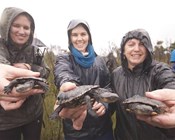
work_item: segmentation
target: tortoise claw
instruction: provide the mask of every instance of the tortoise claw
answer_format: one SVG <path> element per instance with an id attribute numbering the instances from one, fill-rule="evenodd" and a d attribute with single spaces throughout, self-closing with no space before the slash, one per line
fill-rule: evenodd
<path id="1" fill-rule="evenodd" d="M 10 88 L 7 86 L 5 86 L 4 89 L 4 94 L 9 94 L 11 92 L 11 88 Z"/>

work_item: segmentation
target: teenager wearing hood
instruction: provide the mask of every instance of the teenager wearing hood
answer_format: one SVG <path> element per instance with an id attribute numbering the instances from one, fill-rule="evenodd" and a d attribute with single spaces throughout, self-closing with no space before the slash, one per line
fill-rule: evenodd
<path id="1" fill-rule="evenodd" d="M 88 23 L 83 20 L 71 20 L 68 26 L 67 31 L 68 35 L 69 47 L 70 53 L 66 54 L 59 55 L 56 60 L 55 68 L 54 70 L 55 84 L 60 91 L 67 91 L 81 85 L 99 85 L 103 88 L 107 86 L 110 81 L 109 74 L 110 74 L 104 59 L 96 54 L 93 47 L 91 35 Z M 66 118 L 69 114 L 65 114 L 63 121 L 63 128 L 65 140 L 113 140 L 113 134 L 111 116 L 112 112 L 108 108 L 108 104 L 94 102 L 93 109 L 95 110 L 99 117 L 95 117 L 90 115 L 86 110 L 85 112 L 87 116 L 81 130 L 74 129 L 73 125 L 72 120 Z"/>
<path id="2" fill-rule="evenodd" d="M 112 75 L 112 87 L 114 88 L 114 92 L 118 93 L 118 94 L 122 100 L 129 98 L 135 95 L 145 96 L 145 92 L 152 91 L 160 89 L 159 92 L 164 89 L 175 89 L 175 76 L 171 68 L 167 64 L 160 62 L 155 61 L 152 59 L 153 49 L 151 41 L 148 32 L 142 29 L 137 29 L 128 32 L 123 38 L 121 44 L 121 66 L 115 69 Z M 163 129 L 156 127 L 143 121 L 137 119 L 135 115 L 126 111 L 119 102 L 116 107 L 116 115 L 117 121 L 116 125 L 115 134 L 116 140 L 169 140 L 174 138 L 169 138 L 163 133 Z"/>
<path id="3" fill-rule="evenodd" d="M 35 46 L 37 45 L 32 45 L 34 33 L 35 25 L 33 17 L 27 12 L 21 9 L 14 7 L 5 8 L 2 14 L 0 22 L 0 32 L 1 36 L 0 41 L 0 63 L 11 65 L 18 68 L 22 69 L 26 69 L 37 72 L 40 72 L 40 77 L 47 78 L 49 74 L 49 70 L 42 59 L 39 63 L 36 56 L 38 48 Z M 42 102 L 43 100 L 41 94 L 35 94 L 37 95 L 25 96 L 20 100 L 16 102 L 0 101 L 1 106 L 0 107 L 0 139 L 7 140 L 21 140 L 23 135 L 23 140 L 40 140 L 40 137 L 43 119 L 42 120 L 43 112 L 43 107 Z M 14 104 L 18 102 L 22 103 L 16 109 L 10 110 L 4 110 L 6 109 L 5 105 Z"/>

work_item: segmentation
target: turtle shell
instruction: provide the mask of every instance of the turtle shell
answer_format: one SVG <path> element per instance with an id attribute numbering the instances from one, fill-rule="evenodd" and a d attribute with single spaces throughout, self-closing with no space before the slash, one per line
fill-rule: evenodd
<path id="1" fill-rule="evenodd" d="M 79 105 L 85 104 L 84 97 L 88 92 L 99 87 L 98 85 L 81 85 L 83 86 L 79 86 L 75 88 L 72 90 L 64 92 L 60 92 L 58 95 L 58 104 L 61 105 L 71 108 L 75 107 Z M 87 94 L 90 95 L 92 94 Z"/>
<path id="2" fill-rule="evenodd" d="M 4 87 L 4 92 L 5 94 L 9 94 L 12 90 L 15 86 L 16 87 L 16 91 L 19 92 L 25 92 L 30 90 L 34 88 L 39 88 L 45 90 L 43 91 L 47 91 L 48 89 L 48 81 L 47 83 L 46 79 L 38 77 L 19 77 L 21 78 L 17 78 L 13 80 L 9 83 L 10 84 Z"/>
<path id="3" fill-rule="evenodd" d="M 125 104 L 125 109 L 130 112 L 132 112 L 136 114 L 143 115 L 155 115 L 165 113 L 167 110 L 167 106 L 163 102 L 153 99 L 152 99 L 138 95 L 136 95 L 123 101 L 124 106 Z"/>

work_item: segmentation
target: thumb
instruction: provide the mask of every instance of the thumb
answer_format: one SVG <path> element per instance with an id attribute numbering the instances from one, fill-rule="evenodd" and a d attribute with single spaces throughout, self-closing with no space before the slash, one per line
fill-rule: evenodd
<path id="1" fill-rule="evenodd" d="M 156 90 L 151 92 L 146 92 L 146 96 L 150 98 L 151 98 L 162 101 L 171 100 L 175 100 L 175 90 L 171 89 L 158 89 L 160 90 Z"/>
<path id="2" fill-rule="evenodd" d="M 9 70 L 8 71 L 8 75 L 9 73 L 8 77 L 9 79 L 13 79 L 19 77 L 26 77 L 30 76 L 37 77 L 41 74 L 38 72 L 34 72 L 30 70 L 18 68 L 13 67 Z"/>
<path id="3" fill-rule="evenodd" d="M 76 119 L 72 119 L 73 123 L 73 125 L 74 129 L 79 130 L 81 130 L 83 126 L 83 123 L 85 119 L 87 114 L 87 110 L 85 110 L 82 115 L 81 115 Z"/>

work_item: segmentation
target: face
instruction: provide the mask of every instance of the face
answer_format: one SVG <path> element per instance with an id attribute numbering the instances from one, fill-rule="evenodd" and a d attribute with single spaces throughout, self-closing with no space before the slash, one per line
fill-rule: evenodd
<path id="1" fill-rule="evenodd" d="M 28 40 L 30 36 L 31 30 L 31 23 L 29 19 L 24 15 L 19 15 L 13 22 L 10 28 L 10 36 L 13 42 L 20 46 L 26 43 Z"/>
<path id="2" fill-rule="evenodd" d="M 136 66 L 139 64 L 143 63 L 143 62 L 145 59 L 147 55 L 147 51 L 143 44 L 143 43 L 136 39 L 131 39 L 127 41 L 124 47 L 124 54 L 128 62 L 128 66 L 130 70 L 131 68 L 131 70 Z"/>
<path id="3" fill-rule="evenodd" d="M 73 29 L 72 29 L 70 37 L 71 39 L 71 41 L 74 47 L 78 50 L 82 52 L 86 52 L 86 48 L 88 44 L 89 40 L 89 36 L 87 32 L 83 27 L 84 26 L 79 25 L 78 26 Z"/>

